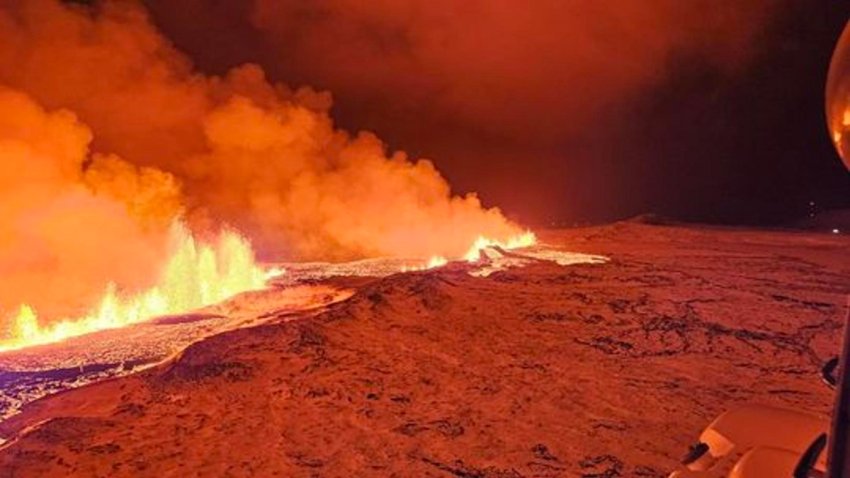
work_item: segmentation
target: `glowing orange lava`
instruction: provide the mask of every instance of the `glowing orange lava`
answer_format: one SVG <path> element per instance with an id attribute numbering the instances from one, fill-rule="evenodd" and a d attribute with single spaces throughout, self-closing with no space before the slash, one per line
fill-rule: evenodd
<path id="1" fill-rule="evenodd" d="M 24 303 L 11 321 L 12 326 L 9 338 L 0 341 L 0 352 L 55 342 L 97 331 L 116 328 L 144 321 L 159 316 L 183 313 L 222 301 L 239 293 L 264 288 L 268 280 L 286 273 L 284 269 L 276 268 L 265 270 L 256 263 L 253 250 L 248 240 L 235 231 L 223 231 L 213 244 L 199 243 L 181 224 L 172 227 L 173 252 L 156 284 L 147 290 L 132 294 L 121 293 L 114 284 L 107 287 L 99 304 L 80 317 L 69 318 L 42 325 L 36 311 Z M 531 231 L 526 232 L 501 241 L 479 236 L 461 259 L 471 262 L 477 261 L 482 251 L 490 246 L 508 250 L 536 245 L 536 237 Z M 426 270 L 443 266 L 449 262 L 444 256 L 433 256 L 424 266 L 406 267 L 402 271 Z"/>
<path id="2" fill-rule="evenodd" d="M 0 340 L 0 351 L 13 350 L 35 345 L 50 343 L 97 331 L 125 326 L 159 316 L 186 312 L 221 301 L 244 291 L 263 288 L 268 278 L 282 274 L 283 270 L 264 271 L 255 261 L 253 249 L 247 239 L 232 231 L 221 232 L 214 244 L 201 244 L 179 223 L 172 228 L 173 252 L 156 284 L 148 290 L 133 294 L 121 294 L 113 284 L 108 287 L 98 305 L 81 317 L 64 319 L 45 326 L 40 325 L 36 311 L 28 305 L 22 305 L 13 319 L 10 339 Z"/>
<path id="3" fill-rule="evenodd" d="M 478 237 L 474 243 L 463 257 L 467 262 L 474 262 L 478 260 L 482 251 L 489 247 L 498 247 L 507 250 L 533 246 L 537 241 L 536 236 L 532 231 L 527 231 L 519 235 L 514 236 L 505 241 L 500 241 L 481 236 Z"/>
<path id="4" fill-rule="evenodd" d="M 464 260 L 468 262 L 474 262 L 479 260 L 482 251 L 489 247 L 498 247 L 507 250 L 529 247 L 537 243 L 536 235 L 531 231 L 526 231 L 523 233 L 509 238 L 505 241 L 501 241 L 481 236 L 478 237 L 462 258 Z M 423 266 L 403 268 L 403 272 L 407 271 L 426 270 L 444 266 L 450 261 L 442 256 L 432 256 L 429 260 L 427 264 Z"/>

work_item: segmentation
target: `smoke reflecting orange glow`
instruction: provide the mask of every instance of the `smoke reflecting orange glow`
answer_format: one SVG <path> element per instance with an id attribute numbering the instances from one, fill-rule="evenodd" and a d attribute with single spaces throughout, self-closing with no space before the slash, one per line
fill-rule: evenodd
<path id="1" fill-rule="evenodd" d="M 92 332 L 124 326 L 162 315 L 184 313 L 262 286 L 285 271 L 258 267 L 254 251 L 270 259 L 339 261 L 367 258 L 434 258 L 415 269 L 440 267 L 452 259 L 476 258 L 483 247 L 513 248 L 534 241 L 497 208 L 487 208 L 474 193 L 457 195 L 431 161 L 392 150 L 373 133 L 343 131 L 333 123 L 330 94 L 307 88 L 294 89 L 270 81 L 258 65 L 239 65 L 220 77 L 193 70 L 189 59 L 161 34 L 135 2 L 109 2 L 83 9 L 55 0 L 34 0 L 0 4 L 0 23 L 6 40 L 0 46 L 0 90 L 0 351 L 54 342 Z M 250 235 L 251 243 L 237 232 L 223 232 L 213 245 L 198 243 L 193 235 L 219 230 L 224 224 Z M 168 229 L 178 217 L 181 225 Z"/>

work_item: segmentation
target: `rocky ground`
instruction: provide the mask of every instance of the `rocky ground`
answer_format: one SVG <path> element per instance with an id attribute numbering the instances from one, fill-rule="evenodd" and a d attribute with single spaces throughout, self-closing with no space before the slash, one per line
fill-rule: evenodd
<path id="1" fill-rule="evenodd" d="M 836 352 L 850 284 L 850 237 L 843 235 L 664 226 L 630 222 L 595 228 L 545 232 L 541 239 L 564 249 L 608 256 L 606 263 L 563 265 L 541 260 L 478 278 L 462 264 L 357 282 L 353 297 L 295 318 L 289 312 L 262 325 L 223 333 L 195 343 L 172 360 L 142 372 L 65 392 L 29 404 L 22 413 L 0 423 L 0 476 L 248 476 L 647 477 L 664 477 L 705 425 L 720 412 L 741 403 L 764 403 L 827 412 L 832 395 L 816 376 L 821 362 Z"/>

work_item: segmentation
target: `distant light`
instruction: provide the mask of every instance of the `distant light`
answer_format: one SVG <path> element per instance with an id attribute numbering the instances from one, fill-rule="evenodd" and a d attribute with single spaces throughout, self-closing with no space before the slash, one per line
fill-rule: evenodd
<path id="1" fill-rule="evenodd" d="M 836 228 L 835 228 L 830 231 L 834 234 L 839 234 L 840 232 L 840 230 Z"/>
<path id="2" fill-rule="evenodd" d="M 815 202 L 813 201 L 809 201 L 809 206 L 814 206 L 815 204 Z"/>

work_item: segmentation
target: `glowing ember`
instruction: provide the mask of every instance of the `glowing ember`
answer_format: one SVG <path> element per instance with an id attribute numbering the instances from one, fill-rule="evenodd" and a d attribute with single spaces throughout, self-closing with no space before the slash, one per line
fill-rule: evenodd
<path id="1" fill-rule="evenodd" d="M 244 291 L 263 288 L 268 277 L 280 275 L 284 270 L 265 271 L 256 264 L 252 248 L 249 241 L 234 231 L 223 231 L 214 244 L 200 244 L 179 224 L 172 228 L 174 251 L 156 285 L 145 291 L 134 294 L 121 294 L 114 285 L 109 286 L 99 304 L 81 317 L 61 320 L 44 327 L 40 325 L 36 311 L 27 305 L 22 305 L 16 317 L 12 319 L 11 337 L 0 341 L 0 351 L 16 349 L 54 342 L 96 331 L 120 327 L 163 315 L 181 313 L 218 302 Z"/>

